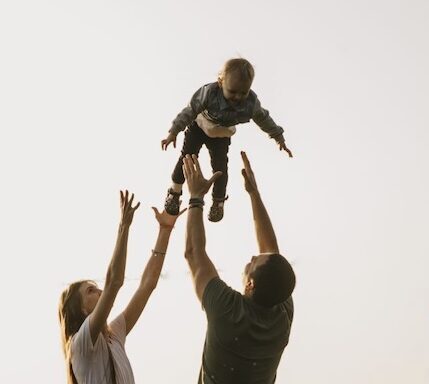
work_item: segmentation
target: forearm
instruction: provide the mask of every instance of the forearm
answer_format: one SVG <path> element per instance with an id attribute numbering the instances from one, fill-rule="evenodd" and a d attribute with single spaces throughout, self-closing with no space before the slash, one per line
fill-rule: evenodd
<path id="1" fill-rule="evenodd" d="M 269 215 L 267 211 L 260 195 L 258 191 L 255 191 L 250 194 L 254 222 L 256 235 L 260 253 L 278 253 L 279 251 L 276 237 Z"/>
<path id="2" fill-rule="evenodd" d="M 268 134 L 270 138 L 274 138 L 277 142 L 282 136 L 284 131 L 282 127 L 278 126 L 275 122 L 271 117 L 268 110 L 262 108 L 259 102 L 257 102 L 255 110 L 252 118 L 255 122 L 260 128 L 262 130 Z"/>
<path id="3" fill-rule="evenodd" d="M 129 226 L 121 224 L 119 227 L 118 232 L 117 238 L 113 254 L 107 273 L 106 280 L 106 284 L 112 283 L 115 285 L 121 286 L 124 280 L 127 252 L 127 247 L 129 232 Z"/>
<path id="4" fill-rule="evenodd" d="M 187 231 L 185 256 L 191 271 L 192 276 L 197 296 L 201 302 L 202 300 L 204 291 L 209 281 L 218 275 L 215 267 L 208 256 L 205 249 L 206 244 L 202 209 L 195 207 L 189 209 L 188 212 Z"/>
<path id="5" fill-rule="evenodd" d="M 157 239 L 154 246 L 151 256 L 144 270 L 141 280 L 140 287 L 148 287 L 151 289 L 155 289 L 159 279 L 167 250 L 172 228 L 160 227 Z"/>
<path id="6" fill-rule="evenodd" d="M 197 115 L 191 106 L 187 106 L 179 113 L 172 123 L 172 127 L 170 128 L 169 133 L 177 134 L 182 131 L 190 124 L 194 121 Z"/>
<path id="7" fill-rule="evenodd" d="M 203 220 L 203 210 L 197 207 L 195 207 L 188 210 L 187 224 L 186 241 L 186 248 L 187 252 L 192 252 L 193 256 L 205 253 L 206 240 L 205 235 L 205 230 Z"/>
<path id="8" fill-rule="evenodd" d="M 164 261 L 172 228 L 169 228 L 161 226 L 159 229 L 159 233 L 150 257 L 143 272 L 139 287 L 133 296 L 130 302 L 124 311 L 124 315 L 126 322 L 126 332 L 128 334 L 138 320 L 148 301 L 153 291 L 156 287 L 160 276 Z"/>

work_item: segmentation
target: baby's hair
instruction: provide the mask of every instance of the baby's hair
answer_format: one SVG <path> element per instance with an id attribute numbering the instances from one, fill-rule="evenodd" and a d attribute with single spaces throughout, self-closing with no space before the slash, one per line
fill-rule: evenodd
<path id="1" fill-rule="evenodd" d="M 233 73 L 239 76 L 242 81 L 247 81 L 251 83 L 254 78 L 254 69 L 251 63 L 247 60 L 243 58 L 234 58 L 227 61 L 224 65 L 219 75 L 219 80 L 223 80 L 227 74 Z"/>

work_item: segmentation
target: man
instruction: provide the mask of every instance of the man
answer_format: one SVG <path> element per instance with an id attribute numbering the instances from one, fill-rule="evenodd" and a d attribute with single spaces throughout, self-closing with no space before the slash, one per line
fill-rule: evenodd
<path id="1" fill-rule="evenodd" d="M 218 171 L 208 180 L 203 177 L 197 157 L 188 155 L 184 159 L 183 169 L 191 198 L 188 212 L 185 256 L 190 267 L 197 295 L 206 313 L 208 323 L 198 384 L 271 384 L 275 382 L 277 369 L 282 353 L 288 342 L 293 315 L 293 304 L 291 295 L 295 285 L 295 275 L 292 268 L 285 258 L 280 255 L 275 234 L 268 214 L 260 196 L 252 169 L 245 153 L 241 152 L 244 165 L 242 172 L 246 191 L 250 194 L 259 252 L 259 256 L 253 256 L 245 268 L 243 277 L 244 293 L 242 294 L 228 287 L 220 278 L 205 249 L 205 233 L 203 221 L 203 198 L 220 174 Z"/>

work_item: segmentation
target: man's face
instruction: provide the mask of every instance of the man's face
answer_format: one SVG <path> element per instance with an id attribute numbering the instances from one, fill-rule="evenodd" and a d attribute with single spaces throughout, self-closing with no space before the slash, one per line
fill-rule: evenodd
<path id="1" fill-rule="evenodd" d="M 251 81 L 243 81 L 240 77 L 233 73 L 229 73 L 219 82 L 222 89 L 224 98 L 233 105 L 238 104 L 243 101 L 248 97 L 250 90 L 251 85 Z"/>
<path id="2" fill-rule="evenodd" d="M 262 265 L 266 263 L 268 260 L 271 254 L 259 254 L 261 255 L 251 257 L 251 260 L 245 267 L 243 275 L 243 283 L 245 291 L 245 293 L 250 283 L 253 287 L 253 279 L 250 277 L 254 271 Z"/>

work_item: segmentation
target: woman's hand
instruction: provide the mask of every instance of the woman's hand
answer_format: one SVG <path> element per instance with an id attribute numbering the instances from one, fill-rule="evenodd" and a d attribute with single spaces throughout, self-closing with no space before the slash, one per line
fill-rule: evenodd
<path id="1" fill-rule="evenodd" d="M 160 213 L 156 207 L 152 207 L 153 210 L 155 214 L 155 217 L 159 224 L 161 228 L 165 228 L 172 229 L 178 217 L 182 215 L 186 210 L 186 208 L 181 211 L 180 211 L 178 215 L 171 215 L 169 214 L 164 210 Z"/>
<path id="2" fill-rule="evenodd" d="M 133 219 L 134 213 L 138 208 L 140 206 L 140 202 L 139 202 L 133 207 L 132 205 L 134 197 L 134 194 L 132 193 L 130 198 L 128 190 L 124 190 L 126 191 L 120 191 L 121 207 L 121 225 L 128 226 L 128 228 L 131 224 Z"/>

